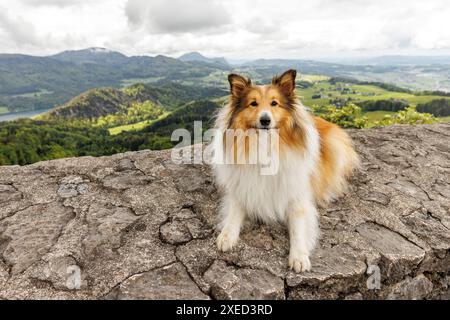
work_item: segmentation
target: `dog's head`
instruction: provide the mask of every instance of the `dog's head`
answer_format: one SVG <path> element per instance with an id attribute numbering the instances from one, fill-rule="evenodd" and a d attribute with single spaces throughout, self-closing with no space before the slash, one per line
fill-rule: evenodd
<path id="1" fill-rule="evenodd" d="M 286 127 L 292 127 L 294 124 L 293 114 L 296 102 L 295 87 L 296 70 L 288 70 L 281 75 L 274 77 L 271 84 L 267 85 L 253 85 L 250 79 L 241 76 L 236 74 L 230 74 L 228 78 L 230 84 L 231 98 L 231 114 L 228 125 L 229 128 L 246 130 L 251 129 L 282 129 Z"/>

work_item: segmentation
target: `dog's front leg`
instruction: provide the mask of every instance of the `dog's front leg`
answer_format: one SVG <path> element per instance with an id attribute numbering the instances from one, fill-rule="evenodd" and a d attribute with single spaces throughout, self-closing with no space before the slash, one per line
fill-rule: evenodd
<path id="1" fill-rule="evenodd" d="M 243 209 L 236 199 L 231 195 L 229 194 L 225 196 L 221 210 L 221 216 L 222 220 L 219 226 L 221 228 L 221 232 L 217 239 L 217 244 L 218 248 L 222 251 L 227 251 L 233 248 L 239 240 L 239 236 L 242 225 L 245 217 L 245 213 Z"/>
<path id="2" fill-rule="evenodd" d="M 311 252 L 315 246 L 319 231 L 318 224 L 317 210 L 311 200 L 302 200 L 290 204 L 287 213 L 287 220 L 290 239 L 289 267 L 296 272 L 301 272 L 311 270 L 311 265 L 309 257 Z"/>

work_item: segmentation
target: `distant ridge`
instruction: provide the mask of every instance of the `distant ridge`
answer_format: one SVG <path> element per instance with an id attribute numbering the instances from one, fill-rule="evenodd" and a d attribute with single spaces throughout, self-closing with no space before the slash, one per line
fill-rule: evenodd
<path id="1" fill-rule="evenodd" d="M 412 56 L 391 55 L 381 56 L 368 59 L 363 61 L 368 64 L 383 65 L 423 65 L 450 64 L 450 56 Z"/>
<path id="2" fill-rule="evenodd" d="M 215 64 L 219 64 L 225 66 L 229 66 L 229 65 L 226 59 L 222 57 L 218 57 L 210 58 L 204 56 L 198 52 L 191 52 L 181 55 L 178 59 L 185 62 L 199 62 Z"/>
<path id="3" fill-rule="evenodd" d="M 397 55 L 382 55 L 384 56 L 366 57 L 362 58 L 360 57 L 356 57 L 352 58 L 348 57 L 338 58 L 332 58 L 318 59 L 319 61 L 342 64 L 346 65 L 371 66 L 418 66 L 441 65 L 450 65 L 450 56 L 441 55 L 439 56 L 419 56 Z"/>
<path id="4" fill-rule="evenodd" d="M 0 54 L 0 106 L 5 106 L 11 112 L 39 109 L 60 105 L 79 94 L 90 89 L 102 87 L 114 87 L 118 88 L 128 83 L 129 79 L 135 83 L 141 80 L 152 79 L 164 84 L 188 77 L 206 76 L 217 70 L 224 70 L 229 68 L 221 64 L 185 62 L 171 57 L 160 55 L 154 57 L 150 56 L 127 56 L 119 52 L 97 47 L 80 50 L 69 50 L 49 56 L 34 56 L 18 54 Z"/>
<path id="5" fill-rule="evenodd" d="M 69 50 L 48 56 L 33 56 L 21 54 L 0 54 L 0 107 L 9 112 L 17 112 L 38 109 L 45 109 L 64 104 L 72 98 L 90 89 L 104 87 L 118 88 L 139 82 L 148 83 L 158 86 L 170 83 L 190 84 L 195 83 L 211 87 L 226 87 L 226 73 L 231 72 L 253 73 L 256 81 L 267 82 L 275 75 L 292 68 L 297 69 L 302 74 L 324 75 L 334 77 L 349 77 L 365 81 L 387 82 L 413 90 L 450 91 L 448 76 L 450 69 L 450 56 L 385 56 L 369 58 L 335 58 L 326 60 L 294 59 L 262 59 L 242 61 L 228 60 L 222 57 L 206 57 L 198 52 L 189 52 L 177 58 L 162 55 L 152 56 L 143 55 L 137 56 L 128 56 L 116 51 L 101 47 L 93 47 L 79 50 Z"/>
<path id="6" fill-rule="evenodd" d="M 85 63 L 99 63 L 103 64 L 120 63 L 124 63 L 128 61 L 128 57 L 121 53 L 104 48 L 98 47 L 89 48 L 80 50 L 72 50 L 64 51 L 49 57 L 60 61 L 78 63 L 82 64 Z"/>

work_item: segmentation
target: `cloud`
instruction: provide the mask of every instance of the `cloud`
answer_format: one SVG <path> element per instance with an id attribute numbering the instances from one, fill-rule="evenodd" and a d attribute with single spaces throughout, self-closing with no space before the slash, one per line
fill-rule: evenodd
<path id="1" fill-rule="evenodd" d="M 153 33 L 181 33 L 196 32 L 216 29 L 227 25 L 231 22 L 231 18 L 225 6 L 216 0 L 210 0 L 206 1 L 200 0 L 171 0 L 170 2 L 163 0 L 154 0 L 150 1 L 144 0 L 128 0 L 125 10 L 128 19 L 131 25 L 139 27 L 143 26 L 149 31 Z"/>
<path id="2" fill-rule="evenodd" d="M 39 45 L 34 26 L 28 22 L 20 16 L 11 15 L 11 14 L 7 9 L 0 7 L 0 30 L 7 36 L 9 40 L 19 45 L 23 44 L 34 45 Z"/>
<path id="3" fill-rule="evenodd" d="M 44 6 L 48 6 L 61 7 L 61 8 L 65 7 L 78 6 L 81 4 L 85 4 L 89 2 L 89 0 L 37 0 L 17 0 L 20 2 L 26 5 L 35 6 L 35 7 Z"/>
<path id="4" fill-rule="evenodd" d="M 0 17 L 0 52 L 18 52 L 36 54 L 46 54 L 64 50 L 95 46 L 107 47 L 131 55 L 149 55 L 164 54 L 174 56 L 190 51 L 199 51 L 210 56 L 224 56 L 237 59 L 264 58 L 310 58 L 335 55 L 420 54 L 432 53 L 441 50 L 440 54 L 450 54 L 450 7 L 447 0 L 429 0 L 425 2 L 420 0 L 323 0 L 309 1 L 287 0 L 280 1 L 264 0 L 111 0 L 1 0 Z"/>

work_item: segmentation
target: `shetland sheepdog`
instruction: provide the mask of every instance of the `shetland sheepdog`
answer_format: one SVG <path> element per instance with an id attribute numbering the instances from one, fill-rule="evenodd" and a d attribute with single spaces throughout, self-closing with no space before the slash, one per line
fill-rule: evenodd
<path id="1" fill-rule="evenodd" d="M 247 135 L 242 139 L 232 138 L 232 142 L 226 141 L 228 136 L 225 132 L 236 130 L 246 132 L 252 130 L 259 136 L 277 133 L 277 148 L 274 143 L 268 143 L 272 159 L 276 156 L 278 160 L 277 171 L 272 174 L 262 174 L 261 169 L 263 165 L 257 161 L 253 163 L 233 163 L 216 161 L 213 165 L 213 169 L 217 183 L 224 193 L 220 209 L 219 235 L 217 239 L 217 247 L 223 251 L 231 250 L 238 242 L 241 228 L 246 218 L 252 218 L 266 223 L 281 222 L 287 225 L 290 240 L 289 267 L 296 272 L 311 270 L 310 255 L 316 244 L 319 233 L 317 206 L 326 204 L 343 193 L 347 183 L 347 179 L 359 162 L 358 157 L 346 132 L 337 126 L 309 113 L 296 96 L 295 89 L 296 70 L 288 70 L 280 76 L 275 76 L 269 85 L 253 85 L 250 79 L 234 74 L 229 74 L 230 94 L 229 103 L 221 109 L 216 120 L 216 130 L 220 131 L 213 143 L 214 154 L 229 154 L 234 161 L 239 154 L 243 154 L 246 161 L 249 157 L 249 149 L 259 143 L 257 139 L 250 143 Z"/>

